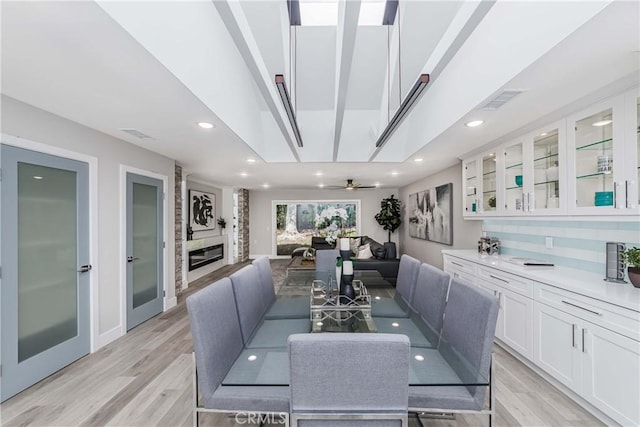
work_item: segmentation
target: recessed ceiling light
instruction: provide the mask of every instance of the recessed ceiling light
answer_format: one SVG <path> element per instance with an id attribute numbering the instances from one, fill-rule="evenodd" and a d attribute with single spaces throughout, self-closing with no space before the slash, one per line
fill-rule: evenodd
<path id="1" fill-rule="evenodd" d="M 494 157 L 495 155 L 495 153 L 490 153 L 489 155 L 490 157 Z"/>
<path id="2" fill-rule="evenodd" d="M 315 173 L 315 176 L 319 176 L 318 177 L 323 175 L 323 172 L 321 171 L 319 171 Z"/>
<path id="3" fill-rule="evenodd" d="M 323 188 L 325 186 L 323 185 L 325 184 L 322 183 L 318 184 L 319 189 L 320 188 Z"/>
<path id="4" fill-rule="evenodd" d="M 381 184 L 378 182 L 377 181 L 374 185 L 375 187 L 379 187 Z"/>
<path id="5" fill-rule="evenodd" d="M 240 174 L 242 177 L 246 177 L 249 175 L 245 172 L 241 172 Z"/>
<path id="6" fill-rule="evenodd" d="M 380 296 L 376 296 L 374 297 L 376 300 L 380 300 L 382 298 Z"/>
<path id="7" fill-rule="evenodd" d="M 316 325 L 319 326 L 323 326 L 323 322 L 317 322 Z"/>
<path id="8" fill-rule="evenodd" d="M 423 158 L 416 158 L 415 157 L 414 162 L 419 163 L 423 161 Z"/>
<path id="9" fill-rule="evenodd" d="M 33 179 L 40 180 L 44 179 L 43 178 L 42 176 L 33 176 Z"/>
<path id="10" fill-rule="evenodd" d="M 610 120 L 603 120 L 592 123 L 592 126 L 599 127 L 601 127 L 612 123 L 613 121 L 609 119 Z"/>
<path id="11" fill-rule="evenodd" d="M 256 159 L 249 157 L 248 159 L 247 157 L 247 162 L 251 164 L 256 163 Z"/>
<path id="12" fill-rule="evenodd" d="M 547 132 L 544 132 L 539 135 L 541 136 L 546 136 L 547 134 Z"/>
<path id="13" fill-rule="evenodd" d="M 484 121 L 482 120 L 472 120 L 474 121 L 470 121 L 466 123 L 465 122 L 465 126 L 470 127 L 476 127 L 484 123 Z"/>
<path id="14" fill-rule="evenodd" d="M 420 355 L 416 355 L 414 356 L 415 360 L 420 361 L 424 361 L 424 356 Z"/>
<path id="15" fill-rule="evenodd" d="M 207 122 L 199 122 L 198 125 L 199 126 L 202 128 L 206 129 L 210 129 L 216 127 L 212 124 Z"/>
<path id="16" fill-rule="evenodd" d="M 255 355 L 250 355 L 248 358 L 249 361 L 253 361 L 257 360 L 257 356 Z"/>
<path id="17" fill-rule="evenodd" d="M 397 327 L 395 328 L 399 327 L 399 323 L 395 322 L 394 321 L 391 325 L 394 327 Z"/>
<path id="18" fill-rule="evenodd" d="M 391 175 L 396 176 L 399 174 L 398 171 L 393 171 L 392 170 Z"/>
<path id="19" fill-rule="evenodd" d="M 265 188 L 269 188 L 269 184 L 268 183 L 264 183 L 262 186 Z"/>

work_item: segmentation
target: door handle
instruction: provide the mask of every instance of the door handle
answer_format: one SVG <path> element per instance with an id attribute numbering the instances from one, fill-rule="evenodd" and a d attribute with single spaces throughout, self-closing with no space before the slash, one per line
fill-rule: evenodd
<path id="1" fill-rule="evenodd" d="M 86 265 L 81 266 L 79 270 L 76 271 L 83 273 L 88 272 L 92 270 L 92 265 L 88 264 Z"/>
<path id="2" fill-rule="evenodd" d="M 138 259 L 140 258 L 132 256 L 128 256 L 127 258 L 127 262 L 132 262 L 136 260 L 140 260 Z"/>

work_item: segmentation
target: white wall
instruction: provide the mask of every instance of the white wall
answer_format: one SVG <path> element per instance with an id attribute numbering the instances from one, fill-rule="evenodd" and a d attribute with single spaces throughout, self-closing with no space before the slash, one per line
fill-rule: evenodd
<path id="1" fill-rule="evenodd" d="M 461 198 L 460 193 L 462 186 L 462 175 L 461 171 L 462 163 L 456 165 L 403 187 L 400 190 L 400 198 L 403 204 L 403 224 L 399 230 L 400 238 L 400 244 L 404 253 L 442 269 L 443 264 L 441 250 L 446 249 L 472 249 L 477 247 L 477 243 L 482 231 L 482 225 L 481 221 L 464 220 L 462 214 Z M 409 213 L 406 208 L 409 199 L 409 195 L 420 191 L 448 183 L 453 183 L 453 245 L 451 246 L 416 238 L 410 237 L 408 223 Z"/>
<path id="2" fill-rule="evenodd" d="M 360 234 L 368 236 L 381 243 L 386 242 L 388 235 L 376 221 L 374 215 L 380 211 L 380 203 L 382 199 L 394 195 L 398 197 L 398 189 L 388 189 L 376 189 L 349 191 L 341 190 L 251 190 L 249 195 L 250 215 L 250 258 L 259 255 L 274 255 L 272 248 L 272 242 L 274 238 L 274 217 L 272 211 L 272 202 L 276 200 L 281 201 L 286 200 L 305 201 L 328 200 L 360 200 Z M 392 236 L 392 240 L 398 245 L 398 230 Z M 402 248 L 398 246 L 398 251 Z"/>
<path id="3" fill-rule="evenodd" d="M 121 254 L 121 165 L 147 171 L 166 176 L 169 183 L 165 189 L 168 208 L 166 223 L 167 278 L 168 282 L 167 299 L 175 301 L 174 210 L 174 160 L 146 150 L 8 97 L 2 95 L 2 133 L 11 135 L 73 152 L 91 156 L 97 159 L 97 187 L 98 197 L 97 206 L 98 254 L 96 267 L 98 283 L 97 294 L 97 313 L 91 313 L 97 320 L 97 337 L 94 336 L 96 348 L 120 336 L 122 328 L 121 321 L 121 291 L 123 287 L 120 278 L 121 267 L 125 261 L 120 258 Z"/>

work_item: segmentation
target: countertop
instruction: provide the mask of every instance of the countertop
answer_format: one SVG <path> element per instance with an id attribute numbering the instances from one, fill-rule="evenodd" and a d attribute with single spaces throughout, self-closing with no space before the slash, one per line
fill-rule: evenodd
<path id="1" fill-rule="evenodd" d="M 619 284 L 604 281 L 604 276 L 575 269 L 559 266 L 548 267 L 530 266 L 522 266 L 506 261 L 512 256 L 502 255 L 481 255 L 475 250 L 442 250 L 443 254 L 452 256 L 521 276 L 546 284 L 632 310 L 640 313 L 640 288 L 636 288 L 630 283 Z"/>

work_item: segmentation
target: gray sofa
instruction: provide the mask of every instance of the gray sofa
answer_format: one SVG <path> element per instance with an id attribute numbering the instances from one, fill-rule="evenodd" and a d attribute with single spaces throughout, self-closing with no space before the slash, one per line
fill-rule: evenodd
<path id="1" fill-rule="evenodd" d="M 365 244 L 369 243 L 374 257 L 367 259 L 354 259 L 354 269 L 359 270 L 377 270 L 385 280 L 395 286 L 397 278 L 400 259 L 394 258 L 388 258 L 384 245 L 366 236 L 355 236 L 361 238 L 361 244 Z M 317 250 L 322 249 L 333 249 L 334 247 L 327 242 L 323 237 L 312 237 L 312 247 Z M 352 252 L 350 256 L 355 256 Z"/>

